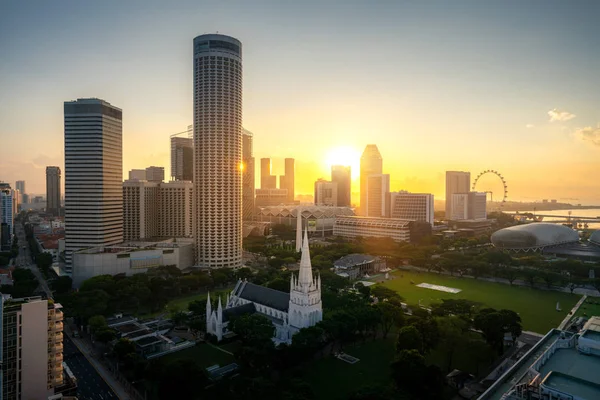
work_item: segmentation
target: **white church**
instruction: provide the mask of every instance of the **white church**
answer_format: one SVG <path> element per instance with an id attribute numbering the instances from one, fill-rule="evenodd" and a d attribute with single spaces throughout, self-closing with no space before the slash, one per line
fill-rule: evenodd
<path id="1" fill-rule="evenodd" d="M 238 281 L 232 292 L 228 294 L 225 306 L 223 308 L 220 297 L 217 309 L 213 311 L 209 296 L 207 300 L 206 311 L 206 332 L 216 336 L 219 341 L 231 333 L 228 329 L 228 324 L 231 318 L 239 315 L 257 313 L 266 317 L 271 320 L 276 329 L 274 339 L 274 343 L 291 343 L 292 336 L 302 328 L 313 326 L 322 320 L 321 283 L 320 276 L 313 278 L 309 247 L 308 236 L 306 230 L 302 241 L 301 224 L 299 220 L 297 236 L 297 248 L 301 248 L 301 257 L 299 273 L 296 278 L 293 274 L 290 280 L 290 292 L 288 293 L 276 290 L 244 281 Z"/>

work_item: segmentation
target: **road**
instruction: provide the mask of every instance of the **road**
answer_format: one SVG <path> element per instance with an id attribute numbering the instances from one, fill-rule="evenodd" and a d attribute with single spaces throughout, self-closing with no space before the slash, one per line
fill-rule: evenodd
<path id="1" fill-rule="evenodd" d="M 105 382 L 86 358 L 79 350 L 68 336 L 64 335 L 63 343 L 64 347 L 63 354 L 64 360 L 77 379 L 78 387 L 78 391 L 77 395 L 80 400 L 107 400 L 111 399 L 116 400 L 118 398 L 109 386 Z"/>
<path id="2" fill-rule="evenodd" d="M 32 259 L 24 228 L 22 224 L 18 223 L 16 226 L 16 234 L 18 239 L 19 253 L 15 261 L 15 266 L 31 270 L 35 277 L 38 281 L 41 289 L 45 292 L 48 298 L 52 298 L 52 293 L 44 277 L 38 268 L 36 264 L 34 264 Z"/>

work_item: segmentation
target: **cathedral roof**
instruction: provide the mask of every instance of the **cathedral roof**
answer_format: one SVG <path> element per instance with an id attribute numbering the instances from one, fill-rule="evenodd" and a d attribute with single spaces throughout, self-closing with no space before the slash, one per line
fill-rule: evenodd
<path id="1" fill-rule="evenodd" d="M 238 286 L 234 294 L 239 297 L 249 301 L 270 307 L 282 311 L 287 311 L 289 306 L 290 294 L 248 282 L 245 282 Z"/>
<path id="2" fill-rule="evenodd" d="M 229 321 L 232 317 L 236 317 L 242 315 L 255 313 L 256 311 L 254 303 L 248 303 L 246 304 L 229 308 L 223 310 L 223 322 Z"/>

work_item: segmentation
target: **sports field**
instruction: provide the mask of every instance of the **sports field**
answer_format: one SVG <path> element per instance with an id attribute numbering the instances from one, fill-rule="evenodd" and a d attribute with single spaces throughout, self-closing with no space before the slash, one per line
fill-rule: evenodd
<path id="1" fill-rule="evenodd" d="M 394 278 L 381 284 L 398 292 L 408 304 L 419 304 L 426 306 L 444 299 L 468 299 L 496 309 L 509 309 L 519 313 L 522 319 L 524 330 L 545 334 L 552 328 L 557 327 L 563 319 L 576 303 L 581 296 L 560 292 L 542 290 L 466 278 L 460 278 L 432 273 L 421 273 L 410 271 L 396 271 L 390 276 Z M 415 286 L 422 283 L 445 286 L 460 289 L 459 293 L 450 293 Z M 556 311 L 556 302 L 560 302 L 561 311 Z"/>

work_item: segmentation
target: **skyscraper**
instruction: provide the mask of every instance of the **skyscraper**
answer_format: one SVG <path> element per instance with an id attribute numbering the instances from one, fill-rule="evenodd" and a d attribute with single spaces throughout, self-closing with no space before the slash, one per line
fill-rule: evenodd
<path id="1" fill-rule="evenodd" d="M 26 193 L 25 188 L 25 184 L 27 183 L 23 180 L 19 180 L 18 182 L 17 180 L 15 185 L 17 190 L 19 190 L 21 195 L 25 194 Z"/>
<path id="2" fill-rule="evenodd" d="M 446 171 L 446 198 L 445 211 L 446 219 L 453 219 L 452 214 L 453 216 L 453 194 L 457 194 L 462 193 L 467 194 L 470 190 L 470 172 L 456 171 Z"/>
<path id="3" fill-rule="evenodd" d="M 390 174 L 376 174 L 368 176 L 367 182 L 366 217 L 384 217 L 386 213 L 386 195 L 390 190 Z"/>
<path id="4" fill-rule="evenodd" d="M 242 155 L 243 163 L 242 191 L 243 203 L 243 220 L 252 220 L 254 213 L 255 174 L 255 160 L 253 156 L 253 133 L 245 129 L 243 131 Z"/>
<path id="5" fill-rule="evenodd" d="M 159 183 L 164 181 L 164 167 L 150 166 L 145 169 L 146 180 L 150 182 L 155 182 Z"/>
<path id="6" fill-rule="evenodd" d="M 388 199 L 386 199 L 386 205 L 389 209 L 389 212 L 386 212 L 386 216 L 391 218 L 426 222 L 433 226 L 434 224 L 434 198 L 433 194 L 419 193 L 410 193 L 406 191 L 388 193 Z"/>
<path id="7" fill-rule="evenodd" d="M 335 165 L 331 166 L 331 181 L 337 184 L 337 205 L 340 206 L 351 207 L 351 166 Z"/>
<path id="8" fill-rule="evenodd" d="M 293 203 L 295 198 L 295 160 L 292 158 L 285 158 L 285 175 L 280 176 L 280 189 L 285 189 L 288 191 L 288 195 L 287 202 L 289 203 Z"/>
<path id="9" fill-rule="evenodd" d="M 72 252 L 78 249 L 116 244 L 123 242 L 123 203 L 122 180 L 122 110 L 101 99 L 90 98 L 64 102 L 65 150 L 65 255 L 67 271 L 71 271 Z"/>
<path id="10" fill-rule="evenodd" d="M 0 182 L 0 250 L 10 250 L 11 244 L 12 233 L 14 229 L 13 223 L 14 213 L 14 192 L 8 183 Z"/>
<path id="11" fill-rule="evenodd" d="M 361 157 L 360 164 L 360 203 L 361 215 L 367 216 L 367 182 L 370 175 L 378 175 L 382 174 L 382 158 L 380 152 L 375 144 L 368 144 L 366 147 Z"/>
<path id="12" fill-rule="evenodd" d="M 318 179 L 314 185 L 314 204 L 318 206 L 338 206 L 337 200 L 338 198 L 338 187 L 337 183 L 324 180 L 325 179 Z"/>
<path id="13" fill-rule="evenodd" d="M 187 131 L 186 131 L 171 135 L 170 139 L 171 149 L 170 155 L 171 159 L 171 180 L 178 180 L 193 181 L 193 164 L 194 166 L 193 153 L 194 146 L 193 141 L 193 125 L 189 125 Z"/>
<path id="14" fill-rule="evenodd" d="M 272 169 L 271 160 L 270 158 L 261 158 L 261 189 L 277 189 L 277 181 L 276 176 L 271 174 Z"/>
<path id="15" fill-rule="evenodd" d="M 61 201 L 61 169 L 57 166 L 47 166 L 46 169 L 46 211 L 56 216 L 60 215 Z"/>
<path id="16" fill-rule="evenodd" d="M 193 42 L 194 88 L 193 112 L 194 118 L 194 211 L 195 215 L 194 226 L 196 246 L 196 260 L 198 265 L 212 268 L 227 267 L 237 267 L 242 265 L 242 48 L 241 41 L 228 36 L 217 34 L 208 34 L 196 37 Z"/>

